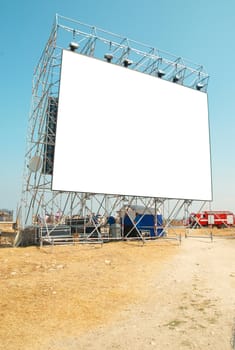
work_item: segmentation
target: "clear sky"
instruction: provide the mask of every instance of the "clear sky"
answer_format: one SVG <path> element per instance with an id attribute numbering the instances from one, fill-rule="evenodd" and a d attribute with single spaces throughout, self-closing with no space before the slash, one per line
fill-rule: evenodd
<path id="1" fill-rule="evenodd" d="M 0 102 L 0 208 L 11 209 L 15 211 L 19 202 L 23 178 L 24 156 L 26 144 L 28 118 L 30 109 L 33 72 L 48 38 L 56 13 L 124 36 L 182 57 L 196 63 L 204 65 L 210 76 L 208 92 L 212 158 L 213 186 L 213 196 L 212 209 L 231 210 L 235 212 L 235 84 L 233 79 L 235 75 L 235 42 L 234 37 L 235 15 L 235 0 L 229 0 L 141 0 L 120 0 L 116 1 L 104 0 L 42 0 L 38 1 L 26 0 L 2 0 L 0 4 Z M 200 167 L 200 153 L 195 158 L 195 167 Z M 197 141 L 200 142 L 200 134 Z M 186 158 L 181 162 L 187 162 Z"/>

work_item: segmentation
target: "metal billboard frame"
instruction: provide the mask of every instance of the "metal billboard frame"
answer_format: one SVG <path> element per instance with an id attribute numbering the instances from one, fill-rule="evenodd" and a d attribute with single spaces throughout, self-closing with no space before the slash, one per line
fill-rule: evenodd
<path id="1" fill-rule="evenodd" d="M 133 203 L 147 207 L 155 208 L 156 212 L 160 211 L 166 213 L 165 227 L 168 227 L 181 210 L 188 210 L 191 200 L 160 198 L 146 198 L 142 197 L 113 195 L 104 194 L 51 191 L 52 179 L 51 162 L 53 166 L 52 152 L 55 144 L 56 124 L 56 116 L 55 107 L 58 102 L 60 79 L 61 51 L 67 48 L 83 54 L 117 64 L 129 66 L 128 68 L 174 82 L 190 88 L 199 90 L 203 93 L 207 91 L 209 76 L 203 66 L 173 55 L 150 46 L 104 30 L 57 14 L 48 40 L 33 74 L 32 96 L 27 135 L 27 142 L 24 163 L 24 171 L 20 209 L 18 214 L 19 230 L 22 231 L 29 226 L 37 229 L 41 225 L 47 225 L 46 220 L 50 217 L 52 225 L 55 229 L 68 218 L 78 215 L 92 219 L 94 213 L 103 217 L 109 216 L 123 208 L 127 208 Z M 101 223 L 95 223 L 95 231 Z M 17 245 L 21 241 L 18 236 Z M 143 238 L 140 232 L 140 240 Z"/>

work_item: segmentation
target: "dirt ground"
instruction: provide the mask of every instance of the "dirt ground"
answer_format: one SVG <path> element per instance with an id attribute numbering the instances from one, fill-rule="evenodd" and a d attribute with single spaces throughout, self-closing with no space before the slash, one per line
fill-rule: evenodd
<path id="1" fill-rule="evenodd" d="M 148 242 L 144 245 L 140 242 L 116 242 L 99 245 L 48 246 L 40 249 L 36 247 L 18 248 L 0 248 L 0 349 L 9 350 L 17 349 L 32 350 L 65 350 L 93 349 L 97 350 L 124 349 L 162 349 L 175 350 L 200 349 L 227 350 L 235 348 L 235 238 L 214 237 L 212 242 L 209 236 L 201 236 L 197 231 L 197 237 L 182 237 L 181 244 L 174 240 L 159 240 Z"/>

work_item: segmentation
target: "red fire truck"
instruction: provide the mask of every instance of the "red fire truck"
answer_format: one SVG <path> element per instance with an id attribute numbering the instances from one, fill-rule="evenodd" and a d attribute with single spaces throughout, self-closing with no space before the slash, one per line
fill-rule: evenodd
<path id="1" fill-rule="evenodd" d="M 219 228 L 226 227 L 230 227 L 234 225 L 235 225 L 235 216 L 232 212 L 228 211 L 202 211 L 204 212 L 196 213 L 191 213 L 189 218 L 187 224 L 189 227 L 194 228 L 210 226 L 214 226 Z"/>

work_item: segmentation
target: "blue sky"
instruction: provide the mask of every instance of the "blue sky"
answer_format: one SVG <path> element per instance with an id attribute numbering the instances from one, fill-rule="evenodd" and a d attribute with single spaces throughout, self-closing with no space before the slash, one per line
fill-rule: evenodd
<path id="1" fill-rule="evenodd" d="M 234 0 L 176 0 L 125 0 L 112 1 L 104 0 L 42 0 L 38 1 L 26 0 L 2 0 L 0 6 L 0 36 L 1 40 L 0 55 L 0 94 L 1 98 L 0 109 L 0 180 L 0 208 L 7 208 L 15 211 L 19 202 L 23 176 L 24 157 L 26 142 L 28 119 L 30 109 L 33 72 L 50 33 L 56 13 L 127 37 L 204 65 L 210 76 L 208 92 L 212 158 L 213 186 L 214 200 L 211 207 L 217 209 L 235 211 L 235 106 L 235 86 L 234 82 L 235 72 L 235 43 L 234 39 L 235 5 Z M 200 155 L 198 155 L 199 161 L 195 163 L 195 167 L 200 166 Z M 182 162 L 188 161 L 182 158 Z"/>

